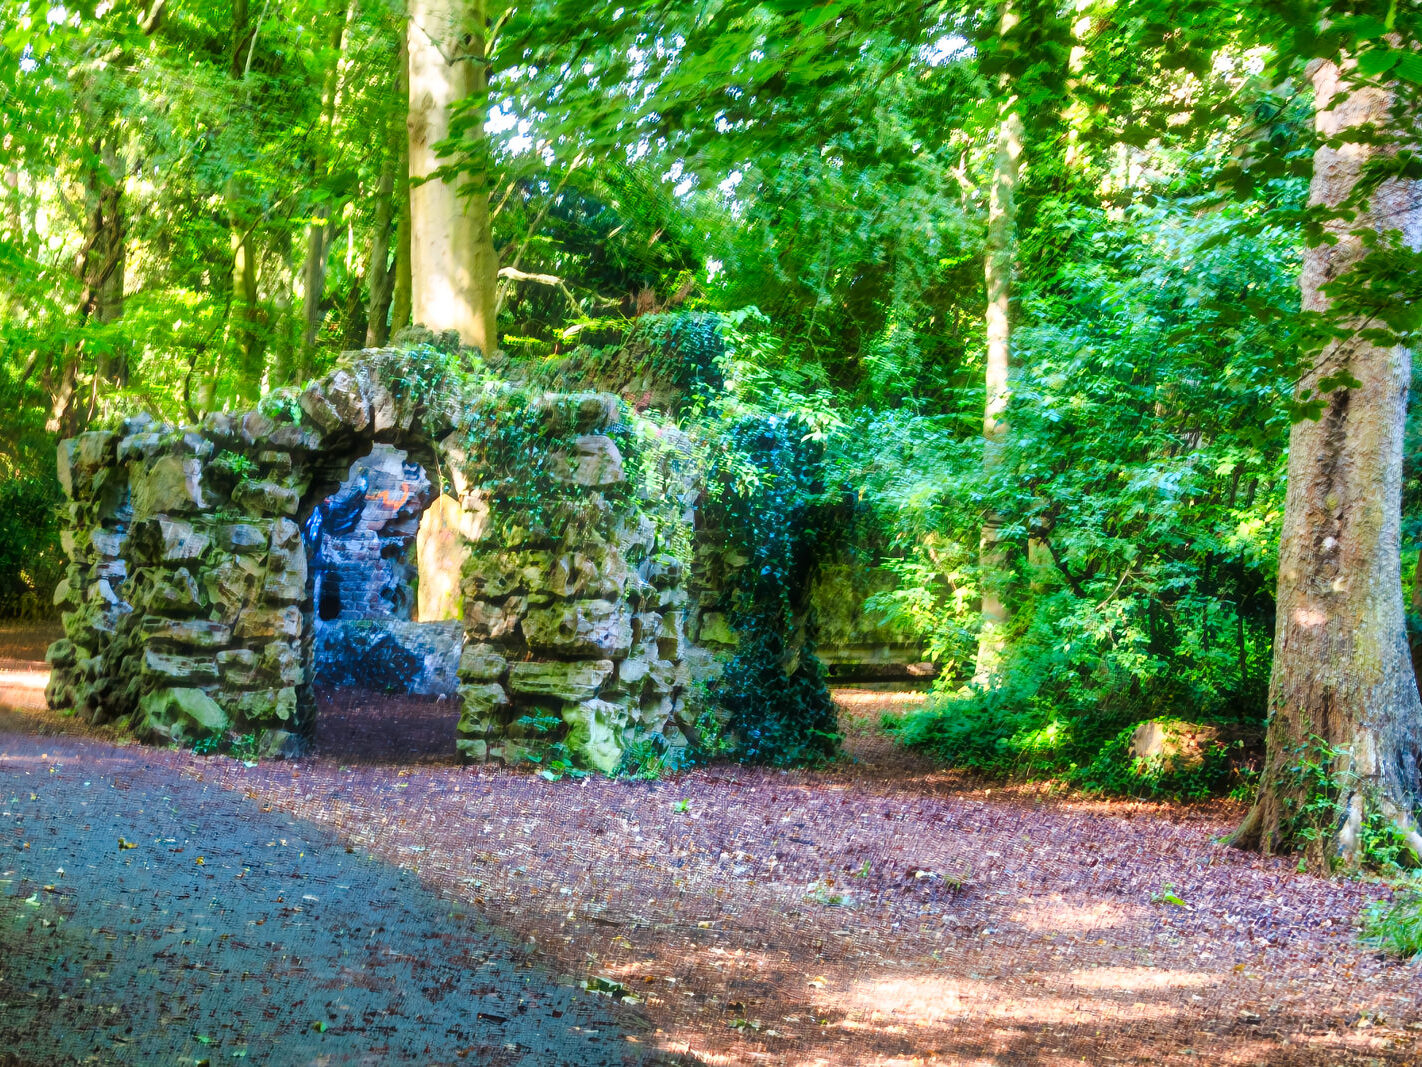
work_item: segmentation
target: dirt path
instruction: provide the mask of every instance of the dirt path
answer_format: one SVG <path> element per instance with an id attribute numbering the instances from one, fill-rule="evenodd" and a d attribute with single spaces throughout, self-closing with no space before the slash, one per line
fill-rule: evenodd
<path id="1" fill-rule="evenodd" d="M 606 1000 L 555 982 L 524 947 L 472 921 L 468 910 L 439 897 L 398 867 L 361 855 L 318 825 L 259 810 L 241 797 L 148 762 L 145 752 L 88 741 L 0 734 L 0 807 L 6 831 L 0 863 L 0 1047 L 21 1063 L 185 1064 L 247 1061 L 263 1065 L 434 1063 L 611 1065 L 652 1062 L 642 1021 Z"/>
<path id="2" fill-rule="evenodd" d="M 1298 876 L 1285 862 L 1233 852 L 1215 843 L 1240 812 L 1228 806 L 1182 807 L 1055 798 L 1042 791 L 987 788 L 940 771 L 891 746 L 873 726 L 882 710 L 913 698 L 845 690 L 840 696 L 857 762 L 820 774 L 718 766 L 661 782 L 545 780 L 528 771 L 458 767 L 447 756 L 453 710 L 351 693 L 324 700 L 315 758 L 248 768 L 232 760 L 165 751 L 146 754 L 175 780 L 227 789 L 228 804 L 252 817 L 287 812 L 324 826 L 352 847 L 405 868 L 427 886 L 526 939 L 551 969 L 618 981 L 638 996 L 654 1026 L 647 1045 L 726 1064 L 1257 1064 L 1422 1064 L 1422 995 L 1415 970 L 1358 948 L 1352 922 L 1381 887 Z M 1152 902 L 1168 888 L 1187 906 Z"/>

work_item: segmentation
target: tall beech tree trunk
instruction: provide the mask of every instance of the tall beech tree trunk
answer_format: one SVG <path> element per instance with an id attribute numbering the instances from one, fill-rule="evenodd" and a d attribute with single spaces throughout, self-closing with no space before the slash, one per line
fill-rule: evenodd
<path id="1" fill-rule="evenodd" d="M 408 36 L 409 103 L 410 245 L 413 320 L 436 331 L 456 330 L 462 341 L 488 354 L 497 348 L 496 313 L 498 261 L 492 235 L 489 199 L 489 159 L 482 121 L 477 117 L 465 131 L 463 153 L 470 165 L 456 181 L 427 178 L 442 165 L 434 146 L 450 136 L 451 106 L 466 97 L 486 95 L 488 75 L 486 48 L 487 13 L 485 0 L 410 0 Z"/>
<path id="2" fill-rule="evenodd" d="M 1020 103 L 1011 85 L 1004 78 L 1002 112 L 993 167 L 985 257 L 987 358 L 986 363 L 986 399 L 983 425 L 985 469 L 993 468 L 1007 427 L 1004 418 L 1009 398 L 1008 385 L 1011 363 L 1010 305 L 1015 245 L 1015 193 L 1019 181 L 1024 134 Z M 1011 618 L 1001 596 L 1007 564 L 1005 546 L 999 539 L 1000 517 L 992 513 L 984 517 L 979 556 L 982 579 L 981 624 L 974 682 L 986 687 L 999 670 L 1005 645 L 1005 628 Z M 1010 4 L 1002 13 L 999 35 L 1006 39 L 1019 21 Z"/>
<path id="3" fill-rule="evenodd" d="M 1350 374 L 1360 385 L 1328 391 L 1322 418 L 1297 422 L 1291 430 L 1285 515 L 1280 550 L 1274 659 L 1270 687 L 1266 762 L 1256 801 L 1234 837 L 1234 844 L 1270 852 L 1303 851 L 1309 869 L 1323 874 L 1338 860 L 1351 865 L 1361 858 L 1361 830 L 1370 811 L 1393 821 L 1422 858 L 1415 817 L 1421 800 L 1422 709 L 1407 642 L 1400 575 L 1400 503 L 1403 427 L 1410 374 L 1410 354 L 1402 347 L 1380 347 L 1358 333 L 1328 344 L 1298 386 L 1317 392 L 1322 378 Z M 1362 126 L 1389 127 L 1393 95 L 1385 88 L 1349 83 L 1350 62 L 1319 62 L 1313 74 L 1316 128 L 1323 138 L 1344 137 L 1344 143 L 1321 146 L 1315 153 L 1310 204 L 1331 209 L 1349 197 L 1369 160 L 1385 149 L 1366 141 L 1347 143 L 1347 131 Z M 1392 180 L 1380 187 L 1357 218 L 1326 223 L 1332 242 L 1306 249 L 1301 284 L 1304 311 L 1329 312 L 1330 297 L 1322 288 L 1353 270 L 1368 254 L 1368 232 L 1401 228 L 1415 246 L 1422 224 L 1415 185 Z M 1331 787 L 1306 771 L 1305 762 L 1328 753 Z M 1316 803 L 1320 796 L 1336 796 L 1336 808 Z"/>

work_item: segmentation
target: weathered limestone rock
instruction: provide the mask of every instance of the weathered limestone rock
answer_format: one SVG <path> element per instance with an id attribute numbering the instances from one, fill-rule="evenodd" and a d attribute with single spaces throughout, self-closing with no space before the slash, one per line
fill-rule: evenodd
<path id="1" fill-rule="evenodd" d="M 242 416 L 239 423 L 239 434 L 242 441 L 249 446 L 255 446 L 264 443 L 277 425 L 276 420 L 264 412 L 260 411 L 251 411 Z"/>
<path id="2" fill-rule="evenodd" d="M 483 762 L 489 758 L 488 743 L 486 739 L 460 738 L 455 741 L 456 752 L 467 762 Z"/>
<path id="3" fill-rule="evenodd" d="M 160 515 L 153 519 L 135 525 L 134 533 L 152 558 L 162 563 L 176 563 L 197 560 L 205 556 L 212 541 L 209 534 L 194 527 L 191 522 Z"/>
<path id="4" fill-rule="evenodd" d="M 612 673 L 615 664 L 610 660 L 592 661 L 536 661 L 516 663 L 509 670 L 509 690 L 515 694 L 553 698 L 563 702 L 579 702 L 593 698 Z"/>
<path id="5" fill-rule="evenodd" d="M 281 518 L 272 524 L 267 573 L 263 583 L 263 598 L 270 602 L 281 603 L 297 603 L 304 599 L 308 577 L 306 555 L 302 547 L 299 527 L 289 519 Z"/>
<path id="6" fill-rule="evenodd" d="M 61 669 L 73 666 L 77 656 L 76 647 L 72 641 L 67 638 L 61 638 L 55 642 L 47 649 L 45 658 L 51 667 Z"/>
<path id="7" fill-rule="evenodd" d="M 365 431 L 370 425 L 370 407 L 361 385 L 355 376 L 343 369 L 337 369 L 327 376 L 323 384 L 325 395 L 332 410 L 337 414 L 340 426 L 354 433 Z"/>
<path id="8" fill-rule="evenodd" d="M 461 654 L 458 667 L 458 676 L 463 680 L 471 682 L 486 681 L 495 681 L 502 677 L 508 667 L 507 660 L 495 649 L 487 645 L 470 643 L 465 645 Z"/>
<path id="9" fill-rule="evenodd" d="M 494 684 L 473 684 L 459 686 L 459 694 L 463 711 L 461 725 L 465 718 L 484 718 L 509 706 L 508 696 L 502 686 Z"/>
<path id="10" fill-rule="evenodd" d="M 266 549 L 268 542 L 268 534 L 264 525 L 249 523 L 239 523 L 220 527 L 217 534 L 219 546 L 227 552 L 249 555 L 258 554 Z"/>
<path id="11" fill-rule="evenodd" d="M 569 728 L 564 743 L 587 765 L 606 774 L 613 774 L 620 764 L 623 750 L 621 732 L 626 723 L 626 711 L 615 704 L 599 700 L 591 700 L 576 704 L 567 704 L 562 710 L 562 718 Z"/>
<path id="12" fill-rule="evenodd" d="M 89 535 L 89 542 L 95 552 L 102 557 L 118 558 L 122 555 L 126 539 L 125 534 L 119 531 L 99 528 L 91 531 Z"/>
<path id="13" fill-rule="evenodd" d="M 723 613 L 717 612 L 704 612 L 701 617 L 700 627 L 698 638 L 702 644 L 726 647 L 736 647 L 739 643 L 739 637 Z"/>
<path id="14" fill-rule="evenodd" d="M 243 611 L 238 615 L 234 627 L 234 635 L 244 639 L 282 637 L 295 638 L 300 636 L 302 631 L 302 616 L 300 610 L 294 606 L 280 609 L 256 609 Z"/>
<path id="15" fill-rule="evenodd" d="M 204 649 L 222 648 L 231 638 L 231 628 L 224 624 L 201 619 L 175 619 L 167 617 L 147 615 L 138 624 L 144 640 L 169 642 L 184 647 Z"/>
<path id="16" fill-rule="evenodd" d="M 140 735 L 182 742 L 222 733 L 229 726 L 229 718 L 220 705 L 201 689 L 192 687 L 166 687 L 149 693 L 140 699 L 135 732 Z"/>
<path id="17" fill-rule="evenodd" d="M 582 435 L 573 440 L 571 453 L 554 453 L 550 467 L 555 477 L 585 487 L 603 487 L 625 481 L 624 461 L 615 442 L 606 435 Z"/>
<path id="18" fill-rule="evenodd" d="M 215 659 L 211 657 L 161 653 L 150 647 L 144 651 L 143 666 L 144 673 L 167 683 L 198 684 L 218 681 L 218 673 Z"/>
<path id="19" fill-rule="evenodd" d="M 80 435 L 76 438 L 61 442 L 57 452 L 57 472 L 62 488 L 71 499 L 76 499 L 92 486 L 94 475 L 114 461 L 118 436 L 112 432 L 92 431 Z"/>
<path id="20" fill-rule="evenodd" d="M 306 415 L 323 430 L 329 433 L 348 425 L 353 431 L 358 428 L 346 421 L 330 399 L 321 382 L 312 381 L 298 397 L 298 403 Z M 345 375 L 342 370 L 336 374 Z"/>
<path id="21" fill-rule="evenodd" d="M 139 522 L 166 513 L 189 513 L 202 510 L 207 507 L 202 488 L 202 460 L 193 456 L 163 455 L 149 464 L 130 464 L 131 502 L 135 521 Z"/>
<path id="22" fill-rule="evenodd" d="M 200 610 L 206 603 L 196 580 L 187 568 L 181 567 L 170 573 L 151 571 L 142 576 L 144 581 L 136 586 L 132 601 L 134 607 L 151 612 L 179 616 L 194 614 Z"/>
<path id="23" fill-rule="evenodd" d="M 296 515 L 299 504 L 299 495 L 295 489 L 270 481 L 242 481 L 233 489 L 232 496 L 234 504 L 250 512 L 267 515 Z"/>
<path id="24" fill-rule="evenodd" d="M 242 648 L 217 652 L 216 661 L 219 674 L 224 683 L 235 686 L 249 686 L 256 680 L 258 660 L 257 654 L 250 649 Z"/>
<path id="25" fill-rule="evenodd" d="M 594 655 L 617 659 L 625 657 L 630 649 L 632 640 L 631 612 L 626 606 L 603 600 L 592 600 L 555 604 L 547 608 L 531 609 L 522 622 L 522 630 L 530 648 L 536 651 L 572 655 Z"/>
<path id="26" fill-rule="evenodd" d="M 278 639 L 267 644 L 259 656 L 258 667 L 261 675 L 271 679 L 281 686 L 295 686 L 303 684 L 305 680 L 299 650 L 289 641 Z"/>
<path id="27" fill-rule="evenodd" d="M 260 564 L 248 556 L 231 556 L 206 571 L 204 575 L 205 590 L 211 603 L 225 621 L 236 622 L 243 609 L 255 603 L 258 588 L 265 575 Z"/>
<path id="28" fill-rule="evenodd" d="M 256 755 L 257 759 L 290 758 L 299 756 L 306 750 L 306 740 L 299 735 L 284 729 L 274 729 L 268 728 L 259 732 L 256 737 Z M 291 716 L 278 716 L 285 721 Z"/>
<path id="29" fill-rule="evenodd" d="M 512 596 L 500 603 L 477 600 L 466 601 L 464 616 L 466 632 L 473 640 L 503 640 L 512 636 L 527 607 L 527 598 L 523 596 Z"/>
<path id="30" fill-rule="evenodd" d="M 297 710 L 297 694 L 294 686 L 250 691 L 238 694 L 234 702 L 235 710 L 241 719 L 249 723 L 277 721 L 287 722 L 293 719 Z"/>

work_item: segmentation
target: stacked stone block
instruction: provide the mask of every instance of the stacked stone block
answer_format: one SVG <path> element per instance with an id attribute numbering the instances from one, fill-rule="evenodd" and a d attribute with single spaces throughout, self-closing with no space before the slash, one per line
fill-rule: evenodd
<path id="1" fill-rule="evenodd" d="M 582 764 L 609 773 L 616 769 L 629 745 L 654 738 L 671 747 L 684 747 L 694 735 L 684 694 L 690 680 L 684 635 L 686 597 L 680 587 L 682 567 L 667 556 L 657 528 L 691 521 L 688 509 L 696 491 L 688 476 L 676 483 L 676 492 L 655 497 L 627 492 L 627 463 L 609 431 L 619 417 L 619 406 L 601 394 L 546 399 L 551 432 L 566 431 L 550 465 L 572 499 L 580 500 L 582 520 L 575 537 L 554 537 L 531 522 L 527 526 L 490 524 L 476 531 L 462 582 L 466 639 L 459 670 L 463 709 L 457 747 L 471 759 L 543 757 L 553 743 L 561 743 Z M 458 448 L 446 450 L 463 510 L 471 516 L 485 514 L 491 504 Z M 667 462 L 665 457 L 646 454 L 642 462 Z"/>

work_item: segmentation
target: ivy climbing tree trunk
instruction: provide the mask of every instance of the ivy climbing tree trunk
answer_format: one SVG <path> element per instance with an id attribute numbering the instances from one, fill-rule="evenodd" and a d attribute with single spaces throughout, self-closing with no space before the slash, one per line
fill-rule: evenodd
<path id="1" fill-rule="evenodd" d="M 409 139 L 404 130 L 397 130 L 394 147 L 397 152 L 395 196 L 398 219 L 396 226 L 391 304 L 389 312 L 389 331 L 392 335 L 410 324 L 412 301 L 412 285 L 410 263 L 410 238 L 411 234 L 409 164 Z M 403 115 L 408 115 L 408 54 L 407 37 L 402 35 L 399 65 L 397 102 Z"/>
<path id="2" fill-rule="evenodd" d="M 497 348 L 496 313 L 498 258 L 493 243 L 489 197 L 489 153 L 482 122 L 483 105 L 477 102 L 462 135 L 460 177 L 430 177 L 443 165 L 436 145 L 452 136 L 452 106 L 469 97 L 481 102 L 487 92 L 488 74 L 486 51 L 487 10 L 485 0 L 410 0 L 408 40 L 409 99 L 410 251 L 413 320 L 438 332 L 456 330 L 462 341 L 488 354 Z"/>
<path id="3" fill-rule="evenodd" d="M 1304 311 L 1324 313 L 1351 330 L 1326 346 L 1298 385 L 1303 398 L 1327 388 L 1325 379 L 1349 384 L 1324 393 L 1320 419 L 1298 421 L 1290 432 L 1288 483 L 1278 573 L 1276 626 L 1265 765 L 1255 803 L 1234 836 L 1234 843 L 1266 852 L 1302 851 L 1311 870 L 1324 873 L 1337 861 L 1352 865 L 1364 857 L 1365 832 L 1384 823 L 1403 836 L 1421 858 L 1422 839 L 1416 831 L 1421 799 L 1422 709 L 1408 648 L 1399 561 L 1403 426 L 1410 378 L 1410 353 L 1371 341 L 1359 320 L 1334 307 L 1329 285 L 1345 278 L 1369 257 L 1376 233 L 1400 228 L 1414 248 L 1422 236 L 1422 212 L 1415 183 L 1388 180 L 1354 216 L 1326 222 L 1328 240 L 1306 250 L 1300 288 Z M 1324 142 L 1315 153 L 1310 203 L 1325 212 L 1347 202 L 1370 160 L 1383 151 L 1369 130 L 1391 127 L 1394 96 L 1386 87 L 1350 82 L 1348 60 L 1319 62 L 1314 71 L 1315 125 Z"/>
<path id="4" fill-rule="evenodd" d="M 990 192 L 985 264 L 986 300 L 986 396 L 983 426 L 985 469 L 993 468 L 1006 428 L 1005 418 L 1011 362 L 1011 336 L 1010 313 L 1015 237 L 1015 192 L 1019 181 L 1024 137 L 1020 102 L 1006 75 L 1001 86 L 1003 95 Z M 982 579 L 981 624 L 974 682 L 984 686 L 990 684 L 1001 664 L 1009 615 L 1002 597 L 1007 559 L 1005 548 L 999 537 L 1001 518 L 992 512 L 984 517 L 979 556 Z M 1018 23 L 1018 17 L 1009 4 L 1001 15 L 1000 36 L 1006 40 Z"/>

